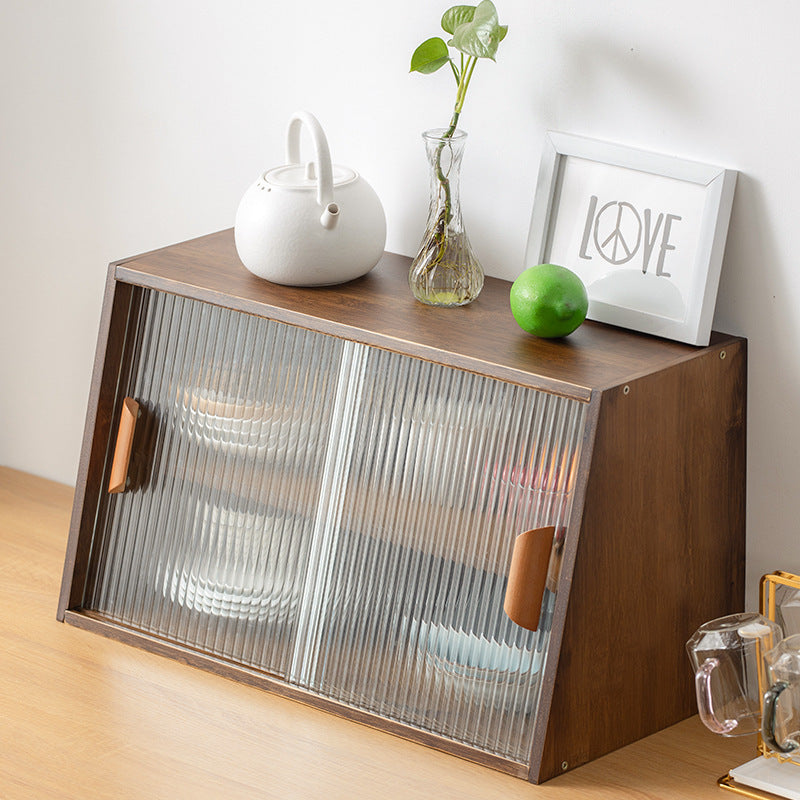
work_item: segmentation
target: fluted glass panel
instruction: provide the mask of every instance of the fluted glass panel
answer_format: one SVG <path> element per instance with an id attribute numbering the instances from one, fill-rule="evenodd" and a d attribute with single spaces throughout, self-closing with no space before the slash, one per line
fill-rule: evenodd
<path id="1" fill-rule="evenodd" d="M 143 292 L 138 322 L 129 333 L 130 360 L 118 395 L 134 397 L 142 405 L 130 474 L 133 483 L 125 493 L 107 496 L 101 506 L 87 593 L 86 606 L 117 622 L 279 675 L 286 674 L 294 657 L 299 600 L 302 595 L 329 437 L 330 417 L 337 391 L 343 345 L 340 340 L 202 303 L 155 292 Z"/>
<path id="2" fill-rule="evenodd" d="M 358 400 L 352 408 L 346 486 L 329 535 L 335 542 L 335 555 L 325 572 L 324 603 L 313 610 L 316 623 L 308 626 L 305 669 L 292 675 L 295 680 L 342 702 L 527 764 L 530 752 L 541 670 L 548 648 L 560 550 L 570 511 L 573 483 L 585 418 L 582 403 L 374 349 L 366 357 Z M 528 529 L 551 524 L 557 528 L 556 543 L 538 631 L 519 628 L 502 612 L 507 576 L 515 536 Z"/>
<path id="3" fill-rule="evenodd" d="M 528 761 L 558 582 L 559 567 L 585 419 L 584 403 L 160 292 L 136 290 L 119 379 L 117 406 L 128 395 L 141 404 L 127 491 L 100 499 L 84 606 L 107 619 L 273 675 L 310 692 L 524 763 Z M 556 536 L 537 632 L 523 630 L 503 615 L 503 603 L 513 543 L 518 533 L 544 525 L 555 525 Z"/>

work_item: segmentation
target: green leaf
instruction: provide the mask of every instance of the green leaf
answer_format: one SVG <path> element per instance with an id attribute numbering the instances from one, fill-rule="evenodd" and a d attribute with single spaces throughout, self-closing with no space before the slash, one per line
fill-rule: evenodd
<path id="1" fill-rule="evenodd" d="M 476 7 L 465 5 L 458 5 L 452 7 L 445 12 L 441 21 L 441 26 L 443 30 L 452 35 L 458 26 L 472 21 Z"/>
<path id="2" fill-rule="evenodd" d="M 449 60 L 449 52 L 446 44 L 440 37 L 434 37 L 427 40 L 417 47 L 412 56 L 410 70 L 412 72 L 416 71 L 425 74 L 429 74 L 436 71 L 446 64 Z"/>
<path id="3" fill-rule="evenodd" d="M 496 9 L 491 0 L 483 0 L 476 8 L 472 21 L 457 26 L 449 45 L 466 54 L 478 58 L 487 58 L 494 59 L 498 46 L 507 33 L 507 26 L 499 25 Z"/>

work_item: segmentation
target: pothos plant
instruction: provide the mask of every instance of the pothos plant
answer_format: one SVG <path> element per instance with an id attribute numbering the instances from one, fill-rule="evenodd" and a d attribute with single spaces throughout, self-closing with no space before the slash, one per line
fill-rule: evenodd
<path id="1" fill-rule="evenodd" d="M 441 28 L 453 37 L 447 43 L 440 37 L 432 37 L 417 47 L 412 56 L 410 71 L 426 74 L 434 73 L 446 65 L 450 66 L 457 85 L 456 98 L 451 123 L 444 137 L 451 137 L 455 131 L 476 63 L 481 57 L 494 60 L 499 44 L 506 37 L 507 27 L 499 24 L 496 8 L 490 0 L 483 0 L 478 6 L 456 5 L 444 12 L 441 21 Z M 450 47 L 459 52 L 459 64 L 455 62 L 450 53 Z"/>
<path id="2" fill-rule="evenodd" d="M 452 37 L 447 42 L 439 36 L 427 39 L 413 52 L 410 71 L 429 75 L 448 65 L 456 83 L 456 96 L 450 123 L 437 146 L 433 164 L 439 189 L 438 213 L 433 224 L 429 223 L 427 234 L 415 263 L 424 259 L 424 270 L 427 274 L 438 267 L 443 266 L 447 247 L 447 227 L 452 215 L 451 190 L 447 172 L 442 167 L 442 153 L 455 133 L 475 67 L 479 59 L 494 59 L 499 45 L 506 35 L 508 26 L 499 24 L 496 8 L 490 0 L 483 0 L 477 6 L 461 5 L 452 6 L 442 15 L 441 28 Z"/>

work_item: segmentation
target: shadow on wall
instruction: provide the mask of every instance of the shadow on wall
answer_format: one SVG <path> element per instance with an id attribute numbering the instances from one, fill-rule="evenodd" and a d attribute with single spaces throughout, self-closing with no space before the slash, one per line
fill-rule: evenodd
<path id="1" fill-rule="evenodd" d="M 800 550 L 796 538 L 796 521 L 800 516 L 800 495 L 795 489 L 800 469 L 800 426 L 796 411 L 800 404 L 800 360 L 797 356 L 797 343 L 800 339 L 800 326 L 792 288 L 788 280 L 792 267 L 787 261 L 792 255 L 779 252 L 771 222 L 768 199 L 761 182 L 748 175 L 739 174 L 717 303 L 715 327 L 747 336 L 749 340 L 748 419 L 748 507 L 747 608 L 758 608 L 757 587 L 761 575 L 779 569 L 800 573 Z"/>
<path id="2" fill-rule="evenodd" d="M 674 114 L 698 114 L 703 111 L 702 96 L 695 90 L 692 76 L 682 71 L 679 63 L 674 60 L 654 58 L 652 54 L 627 45 L 611 43 L 607 40 L 587 37 L 567 37 L 560 40 L 560 57 L 553 60 L 558 80 L 537 84 L 534 96 L 534 113 L 542 119 L 558 120 L 566 97 L 571 107 L 582 109 L 585 116 L 594 116 L 590 110 L 599 106 L 602 111 L 611 110 L 603 107 L 608 97 L 623 97 L 627 106 L 635 105 L 638 96 L 651 102 L 654 96 L 658 98 L 660 105 L 669 107 Z M 622 95 L 617 89 L 622 83 L 626 90 Z"/>

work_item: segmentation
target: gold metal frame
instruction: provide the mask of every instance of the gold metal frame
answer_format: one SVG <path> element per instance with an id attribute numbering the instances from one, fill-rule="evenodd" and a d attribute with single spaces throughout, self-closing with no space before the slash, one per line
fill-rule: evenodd
<path id="1" fill-rule="evenodd" d="M 762 577 L 759 585 L 760 601 L 760 613 L 771 620 L 775 621 L 776 601 L 776 594 L 778 586 L 786 586 L 800 590 L 800 576 L 784 571 L 777 571 Z M 743 796 L 760 800 L 774 800 L 780 796 L 738 784 L 730 775 L 726 774 L 718 779 L 717 783 L 721 788 Z M 773 758 L 782 763 L 789 762 L 800 766 L 792 757 L 770 751 L 765 744 L 759 731 L 757 748 L 758 754 L 766 758 Z M 763 681 L 760 672 L 759 682 Z"/>
<path id="2" fill-rule="evenodd" d="M 776 571 L 776 572 L 764 575 L 761 579 L 759 588 L 760 596 L 760 613 L 771 620 L 775 621 L 776 607 L 776 593 L 779 586 L 785 586 L 800 590 L 800 576 L 784 571 Z M 790 756 L 773 752 L 767 748 L 759 731 L 758 738 L 758 748 L 759 754 L 767 758 L 775 758 L 781 763 L 790 762 L 800 767 L 799 763 Z"/>
<path id="3" fill-rule="evenodd" d="M 775 618 L 775 595 L 778 586 L 787 586 L 791 588 L 800 589 L 800 576 L 784 571 L 776 571 L 776 572 L 764 575 L 761 579 L 760 584 L 760 613 L 773 621 Z"/>

